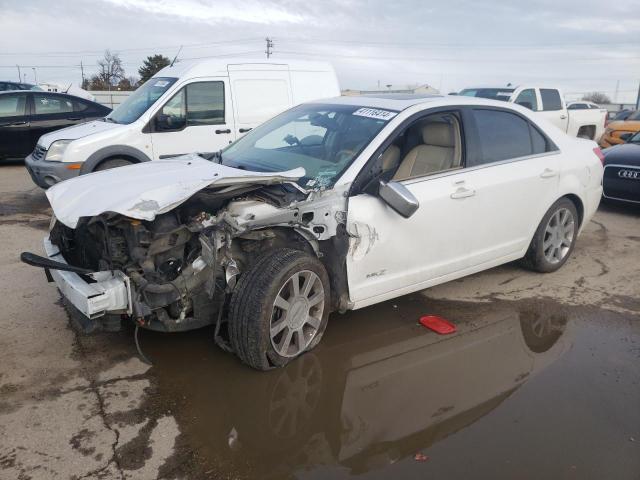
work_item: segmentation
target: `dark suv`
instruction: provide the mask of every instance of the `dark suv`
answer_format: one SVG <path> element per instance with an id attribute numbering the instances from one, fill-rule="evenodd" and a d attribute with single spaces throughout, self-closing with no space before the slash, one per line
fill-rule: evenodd
<path id="1" fill-rule="evenodd" d="M 69 126 L 104 117 L 112 110 L 95 102 L 66 94 L 29 90 L 0 92 L 0 160 L 16 158 L 23 158 L 33 151 L 40 136 L 46 133 Z"/>
<path id="2" fill-rule="evenodd" d="M 14 82 L 6 81 L 0 81 L 0 91 L 26 90 L 30 90 L 43 91 L 40 87 L 36 85 L 25 83 Z"/>

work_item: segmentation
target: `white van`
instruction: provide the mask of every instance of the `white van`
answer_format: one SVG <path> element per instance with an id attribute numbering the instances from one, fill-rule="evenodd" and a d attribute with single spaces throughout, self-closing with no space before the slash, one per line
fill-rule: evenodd
<path id="1" fill-rule="evenodd" d="M 104 119 L 55 131 L 41 137 L 34 151 L 24 161 L 35 183 L 44 188 L 79 174 L 194 152 L 216 152 L 267 119 L 302 102 L 340 95 L 338 81 L 331 65 L 323 62 L 295 61 L 280 62 L 212 59 L 198 62 L 180 62 L 163 69 L 138 89 Z"/>

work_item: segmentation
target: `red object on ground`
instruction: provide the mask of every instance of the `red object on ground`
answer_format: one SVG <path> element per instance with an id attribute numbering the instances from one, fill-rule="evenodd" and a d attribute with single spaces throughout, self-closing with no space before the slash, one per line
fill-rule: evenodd
<path id="1" fill-rule="evenodd" d="M 429 329 L 439 334 L 444 335 L 454 333 L 458 330 L 455 325 L 441 317 L 436 315 L 428 315 L 420 318 L 419 323 Z"/>

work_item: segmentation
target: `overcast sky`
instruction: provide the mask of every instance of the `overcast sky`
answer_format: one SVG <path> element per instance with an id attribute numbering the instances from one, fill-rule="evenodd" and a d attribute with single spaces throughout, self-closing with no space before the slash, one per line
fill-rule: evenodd
<path id="1" fill-rule="evenodd" d="M 144 56 L 160 52 L 173 58 L 180 45 L 184 45 L 180 58 L 191 58 L 234 54 L 264 58 L 265 36 L 274 38 L 274 59 L 308 58 L 329 60 L 335 66 L 342 88 L 367 88 L 428 83 L 446 93 L 469 86 L 531 83 L 560 86 L 570 99 L 586 91 L 604 91 L 613 98 L 618 87 L 618 102 L 635 101 L 640 75 L 640 0 L 613 2 L 585 0 L 531 0 L 527 2 L 487 0 L 453 0 L 434 2 L 420 0 L 325 0 L 319 1 L 267 0 L 0 0 L 0 79 L 18 79 L 16 64 L 20 64 L 28 82 L 34 82 L 33 66 L 37 66 L 38 81 L 80 81 L 80 60 L 85 66 L 87 76 L 96 70 L 96 62 L 105 48 L 121 54 L 127 74 L 135 75 Z"/>

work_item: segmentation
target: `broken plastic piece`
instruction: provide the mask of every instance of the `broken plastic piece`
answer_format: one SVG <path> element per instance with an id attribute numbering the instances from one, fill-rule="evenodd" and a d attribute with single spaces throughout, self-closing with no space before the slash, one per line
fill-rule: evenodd
<path id="1" fill-rule="evenodd" d="M 441 317 L 436 315 L 427 315 L 422 317 L 421 317 L 419 321 L 421 325 L 439 334 L 444 335 L 454 333 L 458 330 L 455 325 Z"/>

